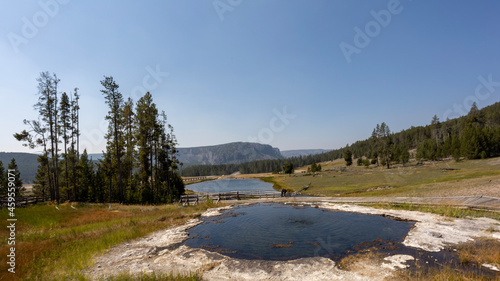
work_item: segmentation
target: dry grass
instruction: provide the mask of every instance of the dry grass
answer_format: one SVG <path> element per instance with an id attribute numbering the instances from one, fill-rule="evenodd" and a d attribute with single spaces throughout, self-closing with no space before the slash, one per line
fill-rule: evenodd
<path id="1" fill-rule="evenodd" d="M 382 263 L 381 260 L 381 256 L 375 252 L 373 251 L 367 251 L 359 253 L 358 253 L 351 255 L 349 255 L 341 259 L 339 263 L 339 267 L 346 270 L 352 271 L 357 270 L 359 266 L 363 266 L 363 264 L 375 264 L 379 265 Z"/>
<path id="2" fill-rule="evenodd" d="M 472 268 L 481 268 L 481 264 L 487 263 L 500 267 L 500 243 L 498 240 L 483 238 L 478 238 L 472 241 L 460 244 L 455 247 L 457 251 L 456 252 L 460 260 L 460 264 L 465 267 L 458 268 L 450 264 L 445 264 L 438 267 L 431 267 L 425 266 L 414 269 L 407 270 L 396 273 L 394 280 L 406 280 L 410 281 L 431 280 L 461 280 L 466 281 L 495 280 L 499 280 L 500 276 L 493 277 L 494 274 L 489 275 L 476 272 L 478 271 L 466 270 Z"/>
<path id="3" fill-rule="evenodd" d="M 417 271 L 409 272 L 411 271 L 398 272 L 388 280 L 407 281 L 446 281 L 450 280 L 457 281 L 485 281 L 498 280 L 498 278 L 493 278 L 490 276 L 485 276 L 481 275 L 471 272 L 467 272 L 460 270 L 458 270 L 448 265 L 437 268 L 423 268 Z"/>
<path id="4" fill-rule="evenodd" d="M 215 205 L 205 203 L 197 206 L 184 207 L 176 205 L 150 206 L 133 206 L 113 205 L 110 210 L 107 205 L 97 205 L 77 206 L 76 210 L 67 205 L 59 205 L 59 212 L 54 206 L 42 205 L 16 209 L 16 216 L 18 220 L 16 224 L 16 274 L 12 274 L 7 271 L 6 256 L 9 250 L 5 242 L 0 249 L 0 280 L 65 280 L 70 279 L 85 280 L 80 271 L 92 263 L 92 256 L 102 253 L 113 246 L 129 240 L 138 238 L 154 231 L 183 223 L 192 218 L 199 216 L 201 212 Z M 142 280 L 174 280 L 170 276 L 153 279 L 146 275 Z M 9 236 L 8 229 L 0 227 L 0 236 L 5 237 Z M 0 214 L 0 220 L 7 221 L 7 210 L 3 209 Z M 131 276 L 122 278 L 116 280 L 130 280 Z"/>
<path id="5" fill-rule="evenodd" d="M 201 267 L 199 271 L 202 272 L 209 271 L 215 268 L 221 264 L 222 262 L 218 261 L 220 262 L 213 262 L 205 264 Z"/>
<path id="6" fill-rule="evenodd" d="M 451 218 L 473 218 L 482 217 L 491 218 L 496 220 L 500 220 L 500 212 L 498 211 L 480 210 L 464 208 L 448 205 L 429 205 L 406 203 L 377 203 L 375 204 L 359 204 L 362 205 L 382 209 L 404 210 L 425 212 L 437 214 L 445 216 Z M 496 231 L 492 226 L 490 231 Z"/>
<path id="7" fill-rule="evenodd" d="M 305 173 L 307 174 L 297 173 L 291 176 L 279 175 L 272 175 L 272 181 L 290 190 L 298 190 L 312 181 L 312 186 L 305 192 L 312 195 L 323 196 L 385 196 L 436 197 L 459 196 L 483 196 L 500 197 L 500 162 L 498 158 L 481 160 L 470 160 L 457 162 L 453 160 L 426 162 L 422 166 L 414 162 L 404 167 L 400 165 L 395 165 L 390 169 L 374 166 L 369 168 L 354 166 L 348 167 L 342 166 L 340 162 L 322 163 L 323 171 L 315 174 Z"/>
<path id="8" fill-rule="evenodd" d="M 126 281 L 130 280 L 147 281 L 198 281 L 202 278 L 197 274 L 192 274 L 185 276 L 178 274 L 177 275 L 171 274 L 158 274 L 154 272 L 150 274 L 145 274 L 138 276 L 132 276 L 128 274 L 121 274 L 117 276 L 106 279 L 104 280 L 109 281 Z"/>
<path id="9" fill-rule="evenodd" d="M 475 239 L 477 240 L 461 244 L 457 248 L 457 254 L 459 255 L 461 263 L 466 264 L 470 263 L 474 263 L 479 265 L 485 263 L 496 265 L 498 267 L 500 267 L 500 241 L 492 239 L 480 238 Z"/>

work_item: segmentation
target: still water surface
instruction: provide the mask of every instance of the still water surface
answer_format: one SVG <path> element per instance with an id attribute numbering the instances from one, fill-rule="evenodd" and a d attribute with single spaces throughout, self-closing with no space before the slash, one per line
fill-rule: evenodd
<path id="1" fill-rule="evenodd" d="M 219 180 L 207 181 L 203 182 L 189 185 L 186 186 L 186 189 L 202 193 L 221 193 L 235 191 L 277 191 L 273 189 L 273 188 L 271 183 L 267 183 L 256 179 L 223 179 Z"/>
<path id="2" fill-rule="evenodd" d="M 262 203 L 248 206 L 237 206 L 231 210 L 224 211 L 222 216 L 203 218 L 204 222 L 188 230 L 190 238 L 184 242 L 191 247 L 202 248 L 237 258 L 250 259 L 281 260 L 287 260 L 313 256 L 335 257 L 341 256 L 363 242 L 369 242 L 379 239 L 397 242 L 402 241 L 414 223 L 394 220 L 380 216 L 326 210 L 317 208 L 286 205 L 275 203 Z"/>

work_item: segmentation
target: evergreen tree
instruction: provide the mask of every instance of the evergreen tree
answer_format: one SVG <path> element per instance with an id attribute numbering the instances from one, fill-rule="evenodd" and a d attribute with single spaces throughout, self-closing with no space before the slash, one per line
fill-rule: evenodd
<path id="1" fill-rule="evenodd" d="M 285 174 L 290 174 L 294 173 L 294 167 L 293 163 L 289 162 L 285 164 L 283 169 Z"/>
<path id="2" fill-rule="evenodd" d="M 48 196 L 50 192 L 49 187 L 49 175 L 46 168 L 49 160 L 48 159 L 47 155 L 40 155 L 37 159 L 38 163 L 39 163 L 37 171 L 35 177 L 33 188 L 33 193 L 37 196 L 44 197 Z"/>
<path id="3" fill-rule="evenodd" d="M 404 167 L 409 161 L 410 157 L 410 155 L 408 149 L 404 148 L 401 153 L 400 158 L 400 160 Z"/>
<path id="4" fill-rule="evenodd" d="M 161 185 L 159 198 L 160 202 L 164 202 L 169 203 L 180 198 L 180 197 L 184 192 L 184 184 L 177 172 L 179 162 L 176 157 L 177 149 L 177 141 L 173 131 L 173 127 L 167 123 L 166 113 L 163 111 L 160 116 L 161 120 L 159 128 L 161 133 L 160 134 L 158 160 L 157 159 L 158 166 L 157 179 Z"/>
<path id="5" fill-rule="evenodd" d="M 87 197 L 81 198 L 78 197 L 79 191 L 78 192 L 79 179 L 77 175 L 77 163 L 80 157 L 79 150 L 79 138 L 80 134 L 79 127 L 79 100 L 80 96 L 78 92 L 78 88 L 75 88 L 72 96 L 71 105 L 71 138 L 70 159 L 72 171 L 71 175 L 72 179 L 73 190 L 77 197 L 75 199 L 76 201 L 87 200 Z"/>
<path id="6" fill-rule="evenodd" d="M 32 121 L 24 120 L 24 124 L 31 126 L 29 131 L 24 130 L 20 133 L 13 134 L 15 138 L 20 141 L 27 142 L 23 145 L 33 148 L 37 146 L 43 146 L 43 155 L 48 156 L 49 152 L 51 156 L 47 164 L 48 182 L 51 196 L 51 200 L 59 202 L 59 170 L 58 165 L 59 153 L 58 145 L 59 141 L 58 132 L 59 131 L 58 122 L 59 117 L 58 112 L 58 86 L 59 80 L 55 74 L 51 75 L 47 72 L 42 72 L 37 80 L 38 84 L 38 93 L 39 97 L 37 102 L 34 107 L 38 111 L 40 118 L 38 121 Z"/>
<path id="7" fill-rule="evenodd" d="M 58 91 L 57 87 L 59 80 L 55 74 L 51 75 L 47 72 L 42 72 L 40 76 L 37 80 L 39 84 L 38 86 L 39 92 L 39 100 L 35 107 L 39 111 L 39 115 L 41 116 L 46 128 L 48 131 L 48 137 L 50 145 L 51 161 L 51 172 L 53 181 L 52 184 L 51 199 L 54 201 L 59 202 L 59 184 L 58 161 L 58 149 L 57 145 L 59 141 L 57 131 L 57 97 Z"/>
<path id="8" fill-rule="evenodd" d="M 7 183 L 6 172 L 2 162 L 0 160 L 0 197 L 4 198 L 7 197 L 8 189 Z"/>
<path id="9" fill-rule="evenodd" d="M 68 95 L 64 92 L 63 92 L 59 106 L 60 116 L 59 128 L 62 135 L 64 147 L 64 155 L 63 153 L 64 161 L 64 175 L 65 191 L 68 197 L 70 192 L 69 185 L 68 158 L 69 159 L 68 155 L 68 151 L 67 147 L 70 140 L 70 136 L 69 134 L 71 130 L 71 107 Z M 73 187 L 73 200 L 76 200 L 75 191 Z"/>
<path id="10" fill-rule="evenodd" d="M 141 184 L 141 199 L 143 203 L 153 203 L 154 197 L 153 199 L 154 192 L 152 183 L 154 182 L 153 175 L 153 171 L 154 167 L 153 162 L 154 145 L 156 136 L 157 120 L 158 111 L 157 111 L 156 106 L 153 102 L 151 94 L 148 91 L 144 96 L 139 99 L 136 106 L 136 124 L 135 128 L 136 130 L 135 135 L 138 149 L 139 177 Z"/>
<path id="11" fill-rule="evenodd" d="M 106 77 L 105 75 L 105 79 L 100 82 L 105 89 L 101 90 L 105 98 L 105 101 L 109 108 L 108 114 L 105 119 L 109 121 L 108 131 L 106 138 L 108 141 L 108 145 L 107 149 L 110 153 L 111 159 L 111 174 L 117 179 L 118 189 L 118 196 L 119 202 L 124 202 L 124 192 L 122 180 L 122 168 L 123 142 L 123 125 L 121 116 L 121 112 L 123 103 L 123 95 L 118 91 L 119 85 L 114 80 L 112 76 Z"/>
<path id="12" fill-rule="evenodd" d="M 314 161 L 314 164 L 313 162 L 309 168 L 308 167 L 308 172 L 320 172 L 322 168 L 321 169 L 321 164 L 316 164 Z"/>
<path id="13" fill-rule="evenodd" d="M 352 156 L 352 152 L 347 148 L 344 154 L 344 159 L 346 162 L 346 166 L 351 166 L 353 162 Z"/>
<path id="14" fill-rule="evenodd" d="M 451 150 L 452 156 L 455 160 L 455 161 L 459 161 L 461 156 L 461 142 L 457 134 L 452 136 Z"/>
<path id="15" fill-rule="evenodd" d="M 78 176 L 80 188 L 78 190 L 77 198 L 81 198 L 81 200 L 87 201 L 93 201 L 94 199 L 97 192 L 94 187 L 94 170 L 92 161 L 88 157 L 87 152 L 85 148 L 79 160 L 78 167 Z"/>
<path id="16" fill-rule="evenodd" d="M 4 177 L 8 180 L 9 184 L 11 182 L 15 183 L 14 184 L 16 196 L 23 196 L 25 189 L 22 182 L 21 175 L 18 168 L 17 164 L 14 158 L 13 157 L 10 163 L 9 163 L 7 171 Z M 14 177 L 14 181 L 11 180 L 12 176 Z"/>
<path id="17" fill-rule="evenodd" d="M 484 128 L 485 124 L 485 118 L 484 114 L 479 111 L 475 102 L 474 102 L 467 117 L 465 122 L 465 126 L 463 130 L 463 138 L 461 142 L 461 146 L 462 154 L 466 157 L 470 159 L 476 159 L 482 157 L 486 157 L 488 153 L 488 148 L 489 144 L 487 135 Z"/>
<path id="18" fill-rule="evenodd" d="M 125 188 L 125 192 L 126 200 L 130 202 L 130 196 L 134 193 L 129 191 L 134 187 L 132 182 L 134 165 L 136 140 L 134 135 L 135 131 L 134 125 L 135 119 L 134 121 L 135 114 L 133 110 L 134 105 L 132 100 L 130 97 L 124 104 L 121 114 L 124 133 L 124 140 L 125 154 L 123 162 L 123 180 Z"/>

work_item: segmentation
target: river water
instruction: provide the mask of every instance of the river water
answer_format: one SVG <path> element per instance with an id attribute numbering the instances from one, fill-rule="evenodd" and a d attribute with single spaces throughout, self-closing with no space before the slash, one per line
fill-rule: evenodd
<path id="1" fill-rule="evenodd" d="M 186 189 L 201 193 L 222 193 L 236 191 L 276 191 L 271 183 L 264 182 L 260 180 L 256 179 L 222 179 L 220 180 L 206 181 L 199 183 L 187 185 Z"/>

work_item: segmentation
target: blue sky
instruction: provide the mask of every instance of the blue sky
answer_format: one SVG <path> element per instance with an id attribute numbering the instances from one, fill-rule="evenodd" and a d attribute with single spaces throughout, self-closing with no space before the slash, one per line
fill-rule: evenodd
<path id="1" fill-rule="evenodd" d="M 269 144 L 283 150 L 307 148 L 335 149 L 368 137 L 377 123 L 385 122 L 396 132 L 410 127 L 428 124 L 435 113 L 441 119 L 457 117 L 467 111 L 474 100 L 480 108 L 500 101 L 500 16 L 500 2 L 397 0 L 383 1 L 309 1 L 227 0 L 205 1 L 120 1 L 42 0 L 3 2 L 0 11 L 0 92 L 2 99 L 0 106 L 1 131 L 0 151 L 29 151 L 10 135 L 25 128 L 21 120 L 38 118 L 33 106 L 37 101 L 37 78 L 42 71 L 55 72 L 61 80 L 59 90 L 69 92 L 78 86 L 81 96 L 81 112 L 82 146 L 93 153 L 100 153 L 106 147 L 103 137 L 107 125 L 104 119 L 107 109 L 102 96 L 100 82 L 106 74 L 113 76 L 125 98 L 130 96 L 136 101 L 144 90 L 150 90 L 159 109 L 166 111 L 181 147 L 211 145 L 236 141 L 255 141 Z M 340 46 L 349 46 L 350 54 Z"/>

